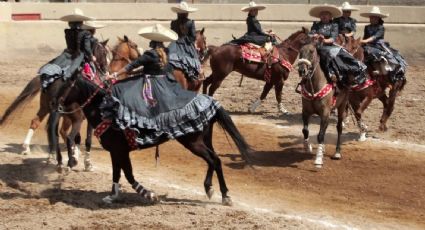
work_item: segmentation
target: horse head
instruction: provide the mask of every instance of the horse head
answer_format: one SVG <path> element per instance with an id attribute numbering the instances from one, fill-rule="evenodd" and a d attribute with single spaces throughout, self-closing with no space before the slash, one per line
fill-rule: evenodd
<path id="1" fill-rule="evenodd" d="M 203 62 L 208 53 L 208 48 L 206 40 L 206 36 L 204 35 L 205 29 L 205 28 L 200 29 L 202 30 L 197 30 L 196 33 L 195 47 L 198 52 L 199 57 L 201 62 Z"/>
<path id="2" fill-rule="evenodd" d="M 106 74 L 106 73 L 108 70 L 108 63 L 109 49 L 107 48 L 107 44 L 109 40 L 108 38 L 107 40 L 96 43 L 95 44 L 93 50 L 93 54 L 96 58 L 96 63 L 95 61 L 96 68 L 102 75 Z"/>
<path id="3" fill-rule="evenodd" d="M 302 47 L 300 50 L 298 64 L 297 62 L 299 76 L 304 79 L 310 79 L 315 71 L 320 61 L 317 51 L 317 47 L 316 49 L 317 44 L 314 42 L 310 42 Z"/>
<path id="4" fill-rule="evenodd" d="M 112 52 L 113 57 L 109 65 L 109 68 L 111 72 L 116 72 L 139 57 L 141 53 L 137 45 L 137 44 L 132 41 L 131 41 L 125 34 L 123 38 L 118 37 L 118 41 L 117 45 L 115 45 L 111 52 Z"/>

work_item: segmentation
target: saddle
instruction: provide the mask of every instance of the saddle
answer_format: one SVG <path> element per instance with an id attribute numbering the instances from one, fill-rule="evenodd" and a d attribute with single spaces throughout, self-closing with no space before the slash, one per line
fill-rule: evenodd
<path id="1" fill-rule="evenodd" d="M 240 45 L 240 46 L 242 53 L 242 58 L 250 62 L 260 63 L 264 63 L 267 64 L 268 68 L 270 68 L 272 64 L 279 62 L 282 66 L 288 69 L 288 71 L 292 71 L 293 68 L 291 64 L 279 54 L 279 49 L 275 46 L 271 46 L 269 49 L 266 45 L 266 47 L 262 47 L 252 43 L 247 43 Z"/>

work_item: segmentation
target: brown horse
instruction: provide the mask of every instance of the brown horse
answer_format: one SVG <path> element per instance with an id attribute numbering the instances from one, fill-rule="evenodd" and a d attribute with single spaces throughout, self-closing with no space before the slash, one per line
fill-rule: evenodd
<path id="1" fill-rule="evenodd" d="M 69 148 L 68 151 L 74 150 L 79 152 L 78 146 L 74 147 L 74 140 L 79 146 L 81 138 L 79 133 L 84 117 L 83 112 L 79 109 L 79 105 L 76 103 L 69 106 L 67 110 L 76 112 L 72 113 L 62 115 L 63 120 L 60 132 L 63 139 Z M 24 149 L 22 153 L 25 154 L 30 154 L 30 147 L 31 139 L 35 130 L 39 127 L 44 118 L 51 112 L 51 99 L 53 98 L 63 81 L 58 79 L 45 90 L 42 90 L 40 96 L 40 106 L 35 118 L 31 120 L 30 127 L 23 144 Z M 0 126 L 5 123 L 16 110 L 22 107 L 25 103 L 29 101 L 40 92 L 41 86 L 41 80 L 40 76 L 36 76 L 30 81 L 19 95 L 6 110 L 0 120 Z M 97 59 L 96 68 L 98 72 L 103 73 L 107 72 L 107 49 L 105 48 L 108 40 L 95 44 L 93 52 Z M 89 155 L 91 146 L 91 127 L 88 125 L 86 141 L 85 143 L 86 147 L 85 165 L 87 170 L 91 168 Z M 52 139 L 49 134 L 49 158 L 56 152 L 57 154 L 58 166 L 62 165 L 62 158 L 57 143 L 52 143 Z M 67 134 L 71 126 L 72 127 L 71 134 Z"/>
<path id="2" fill-rule="evenodd" d="M 331 84 L 328 83 L 324 73 L 320 66 L 320 58 L 317 52 L 316 45 L 314 42 L 301 47 L 298 65 L 299 76 L 303 79 L 300 84 L 302 89 L 302 118 L 304 127 L 302 131 L 304 136 L 304 146 L 307 152 L 312 152 L 312 147 L 309 142 L 309 131 L 308 127 L 310 115 L 317 114 L 320 116 L 320 130 L 317 139 L 319 145 L 317 151 L 316 158 L 314 163 L 317 168 L 321 168 L 323 164 L 323 156 L 325 149 L 324 140 L 331 110 L 334 105 L 337 109 L 338 113 L 337 132 L 338 132 L 336 148 L 336 152 L 333 157 L 335 159 L 341 159 L 341 143 L 342 123 L 345 116 L 346 107 L 348 103 L 348 90 L 343 88 L 336 98 L 335 106 L 334 104 L 334 90 Z"/>
<path id="3" fill-rule="evenodd" d="M 379 129 L 386 132 L 387 128 L 386 123 L 392 112 L 393 111 L 396 98 L 403 89 L 406 82 L 405 80 L 391 83 L 388 73 L 385 68 L 385 62 L 384 60 L 380 62 L 371 64 L 368 65 L 368 72 L 370 77 L 375 83 L 360 90 L 351 90 L 349 98 L 351 108 L 357 121 L 357 124 L 360 130 L 360 141 L 364 141 L 366 138 L 367 126 L 363 123 L 362 114 L 374 98 L 378 98 L 383 104 L 383 112 L 381 116 Z M 364 50 L 360 43 L 360 39 L 355 39 L 351 38 L 345 43 L 345 47 L 356 59 L 363 61 L 364 59 Z M 386 88 L 390 88 L 388 96 L 386 95 Z"/>
<path id="4" fill-rule="evenodd" d="M 233 71 L 237 71 L 245 76 L 255 79 L 265 81 L 266 70 L 270 75 L 270 80 L 266 82 L 260 97 L 254 104 L 258 106 L 266 97 L 273 85 L 275 89 L 275 94 L 279 110 L 285 113 L 286 109 L 283 108 L 282 99 L 282 91 L 284 82 L 288 77 L 290 71 L 279 63 L 283 58 L 293 64 L 297 57 L 299 50 L 308 38 L 308 31 L 305 27 L 300 30 L 294 33 L 287 39 L 276 46 L 279 54 L 279 62 L 270 65 L 263 63 L 256 63 L 244 61 L 242 57 L 242 51 L 239 46 L 230 44 L 225 44 L 215 49 L 211 55 L 210 62 L 212 73 L 204 82 L 203 87 L 203 93 L 208 93 L 211 97 L 219 87 L 224 79 Z"/>
<path id="5" fill-rule="evenodd" d="M 141 54 L 136 44 L 130 40 L 126 35 L 123 39 L 118 38 L 118 43 L 112 50 L 113 57 L 109 65 L 111 72 L 116 72 L 118 71 L 139 57 Z M 202 84 L 204 77 L 200 75 L 199 80 L 188 80 L 185 74 L 179 69 L 174 69 L 173 73 L 175 80 L 181 84 L 183 88 L 189 90 L 198 92 Z M 196 31 L 196 37 L 195 46 L 198 52 L 200 58 L 201 64 L 206 60 L 209 51 L 206 42 L 206 38 L 204 34 L 205 29 Z M 124 74 L 119 76 L 119 80 L 126 79 L 127 75 Z"/>

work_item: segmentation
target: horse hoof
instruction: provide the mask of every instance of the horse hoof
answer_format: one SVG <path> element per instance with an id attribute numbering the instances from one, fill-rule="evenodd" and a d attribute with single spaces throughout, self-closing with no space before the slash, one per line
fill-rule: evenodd
<path id="1" fill-rule="evenodd" d="M 23 155 L 27 155 L 31 154 L 31 151 L 29 145 L 25 144 L 23 146 L 24 150 L 20 153 Z"/>
<path id="2" fill-rule="evenodd" d="M 92 172 L 94 171 L 93 166 L 90 161 L 86 160 L 84 163 L 85 166 L 84 169 L 85 172 Z"/>
<path id="3" fill-rule="evenodd" d="M 359 142 L 363 142 L 366 141 L 367 137 L 366 139 L 366 133 L 362 132 L 364 133 L 361 133 L 359 139 L 358 140 Z"/>
<path id="4" fill-rule="evenodd" d="M 213 188 L 209 188 L 208 192 L 207 190 L 207 195 L 208 199 L 211 199 L 214 193 L 214 189 Z"/>
<path id="5" fill-rule="evenodd" d="M 159 202 L 159 197 L 153 192 L 148 192 L 145 197 L 145 200 L 146 198 L 149 202 L 154 204 Z"/>
<path id="6" fill-rule="evenodd" d="M 118 196 L 116 195 L 109 195 L 105 197 L 101 200 L 106 204 L 110 204 L 114 203 L 114 201 L 118 200 Z"/>
<path id="7" fill-rule="evenodd" d="M 233 204 L 232 200 L 230 196 L 225 196 L 227 197 L 223 197 L 222 200 L 222 204 L 225 206 L 233 206 Z"/>
<path id="8" fill-rule="evenodd" d="M 315 167 L 319 169 L 321 169 L 323 165 L 324 164 L 315 164 Z"/>
<path id="9" fill-rule="evenodd" d="M 336 160 L 340 160 L 342 157 L 342 155 L 338 152 L 334 154 L 331 158 L 331 159 Z"/>
<path id="10" fill-rule="evenodd" d="M 304 148 L 307 153 L 311 154 L 313 151 L 312 145 L 309 143 L 304 143 Z"/>
<path id="11" fill-rule="evenodd" d="M 68 166 L 71 168 L 72 168 L 78 165 L 78 161 L 75 157 L 71 157 L 68 162 Z"/>

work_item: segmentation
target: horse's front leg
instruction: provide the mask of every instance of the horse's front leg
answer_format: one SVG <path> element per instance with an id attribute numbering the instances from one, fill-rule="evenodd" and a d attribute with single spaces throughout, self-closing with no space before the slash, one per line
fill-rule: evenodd
<path id="1" fill-rule="evenodd" d="M 263 88 L 263 90 L 260 96 L 260 98 L 257 98 L 251 105 L 248 110 L 250 113 L 254 113 L 256 109 L 260 106 L 263 101 L 267 96 L 273 86 L 273 84 L 267 81 Z"/>
<path id="2" fill-rule="evenodd" d="M 119 199 L 120 193 L 121 193 L 121 189 L 119 183 L 119 182 L 121 175 L 121 169 L 119 159 L 119 154 L 111 151 L 110 154 L 112 163 L 113 175 L 112 177 L 113 181 L 111 193 L 107 196 L 102 199 L 104 203 L 110 204 Z"/>
<path id="3" fill-rule="evenodd" d="M 87 128 L 85 144 L 85 148 L 84 165 L 84 171 L 93 171 L 93 166 L 91 162 L 90 155 L 91 148 L 92 142 L 92 137 L 93 129 L 91 125 L 89 124 L 87 124 Z"/>
<path id="4" fill-rule="evenodd" d="M 312 146 L 309 142 L 309 127 L 308 129 L 310 114 L 307 113 L 303 111 L 302 116 L 303 123 L 303 127 L 302 131 L 304 138 L 304 148 L 306 152 L 311 154 L 312 152 Z"/>
<path id="5" fill-rule="evenodd" d="M 68 159 L 68 166 L 71 168 L 75 167 L 78 163 L 78 158 L 79 150 L 75 150 L 78 148 L 75 144 L 75 142 L 77 135 L 79 135 L 80 130 L 82 122 L 82 120 L 79 120 L 74 122 L 73 121 L 71 133 L 68 135 L 67 139 Z M 81 141 L 81 137 L 80 140 L 78 141 Z"/>
<path id="6" fill-rule="evenodd" d="M 318 145 L 317 153 L 316 154 L 316 158 L 314 163 L 317 169 L 318 168 L 322 168 L 323 164 L 323 158 L 325 151 L 325 147 L 324 140 L 327 128 L 329 122 L 330 108 L 329 111 L 323 111 L 323 113 L 321 116 L 320 128 L 319 133 L 317 137 Z M 341 130 L 342 128 L 342 122 L 341 125 Z"/>

